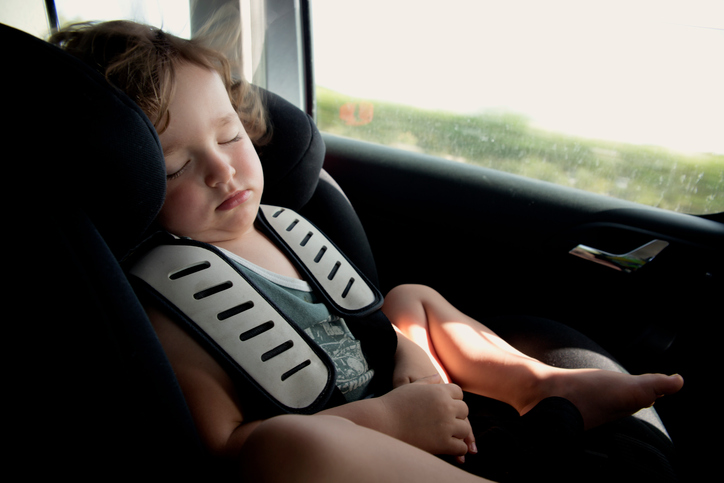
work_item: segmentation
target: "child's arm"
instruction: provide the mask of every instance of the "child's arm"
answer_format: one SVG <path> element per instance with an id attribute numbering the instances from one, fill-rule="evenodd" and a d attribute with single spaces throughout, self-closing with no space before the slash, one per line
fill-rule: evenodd
<path id="1" fill-rule="evenodd" d="M 343 417 L 359 425 L 381 432 L 431 453 L 463 456 L 471 449 L 472 433 L 470 425 L 467 419 L 468 409 L 462 399 L 463 393 L 459 387 L 453 384 L 441 384 L 440 375 L 434 375 L 398 387 L 386 394 L 376 398 L 360 400 L 326 410 L 319 413 Z"/>
<path id="2" fill-rule="evenodd" d="M 237 392 L 232 381 L 220 365 L 187 333 L 160 311 L 147 307 L 147 313 L 176 375 L 202 441 L 215 454 L 225 456 L 236 456 L 246 440 L 256 427 L 259 422 L 245 422 Z"/>
<path id="3" fill-rule="evenodd" d="M 435 454 L 464 455 L 468 450 L 467 439 L 471 432 L 467 418 L 467 407 L 462 400 L 462 391 L 457 385 L 441 384 L 438 375 L 400 386 L 384 396 L 358 401 L 321 412 L 339 416 L 358 424 L 384 433 Z M 189 335 L 161 312 L 147 308 L 150 319 L 176 374 L 202 440 L 214 454 L 233 457 L 240 452 L 245 442 L 260 422 L 245 422 L 242 411 L 242 402 L 230 378 L 219 364 Z"/>
<path id="4" fill-rule="evenodd" d="M 432 357 L 395 327 L 398 337 L 393 376 L 393 391 L 381 397 L 354 402 L 322 412 L 341 416 L 360 425 L 382 432 L 434 454 L 446 454 L 462 456 L 468 451 L 477 453 L 471 428 L 467 419 L 467 406 L 462 400 L 463 392 L 457 385 L 445 384 L 447 375 L 442 368 L 434 363 Z"/>

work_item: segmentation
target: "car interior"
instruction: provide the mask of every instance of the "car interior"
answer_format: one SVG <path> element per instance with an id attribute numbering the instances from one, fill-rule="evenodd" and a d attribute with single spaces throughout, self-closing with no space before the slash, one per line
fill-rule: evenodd
<path id="1" fill-rule="evenodd" d="M 721 425 L 711 406 L 718 368 L 717 349 L 724 281 L 724 213 L 681 213 L 426 154 L 329 133 L 316 128 L 312 38 L 314 13 L 306 0 L 252 2 L 272 17 L 261 36 L 267 40 L 263 86 L 274 134 L 271 144 L 260 149 L 266 184 L 264 202 L 297 210 L 317 225 L 383 293 L 402 283 L 430 284 L 464 312 L 489 323 L 493 329 L 516 338 L 518 328 L 503 325 L 508 314 L 541 317 L 562 323 L 593 339 L 631 373 L 659 372 L 683 374 L 686 384 L 680 393 L 656 402 L 656 409 L 679 454 L 685 479 L 713 471 Z M 13 282 L 9 302 L 22 308 L 8 336 L 13 455 L 28 475 L 72 475 L 80 479 L 213 477 L 215 471 L 202 449 L 177 381 L 124 270 L 123 261 L 152 229 L 165 193 L 165 170 L 159 140 L 150 121 L 132 100 L 110 87 L 99 74 L 15 22 L 0 18 L 0 31 L 6 50 L 2 85 L 7 123 L 3 130 L 11 181 L 28 180 L 27 186 L 4 190 L 12 227 L 5 233 Z M 228 1 L 215 1 L 191 9 L 198 22 Z M 58 22 L 53 1 L 39 2 L 42 21 Z"/>

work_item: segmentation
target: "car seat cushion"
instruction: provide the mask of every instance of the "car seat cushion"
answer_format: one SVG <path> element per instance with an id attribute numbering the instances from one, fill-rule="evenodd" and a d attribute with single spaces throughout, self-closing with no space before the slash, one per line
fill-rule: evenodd
<path id="1" fill-rule="evenodd" d="M 117 258 L 123 257 L 152 223 L 161 207 L 165 194 L 165 169 L 159 140 L 152 125 L 141 109 L 124 94 L 111 86 L 98 72 L 55 46 L 16 29 L 0 24 L 0 33 L 6 46 L 5 69 L 24 73 L 17 76 L 3 76 L 3 92 L 11 93 L 4 111 L 13 118 L 5 134 L 8 145 L 22 146 L 36 161 L 22 168 L 29 174 L 36 169 L 42 188 L 36 185 L 39 201 L 47 214 L 70 204 L 86 212 Z"/>
<path id="2" fill-rule="evenodd" d="M 272 132 L 271 141 L 258 149 L 265 177 L 265 189 L 262 202 L 298 210 L 309 201 L 316 190 L 325 155 L 326 148 L 321 136 L 311 117 L 299 108 L 277 95 L 268 91 L 262 90 L 262 95 L 269 115 Z"/>

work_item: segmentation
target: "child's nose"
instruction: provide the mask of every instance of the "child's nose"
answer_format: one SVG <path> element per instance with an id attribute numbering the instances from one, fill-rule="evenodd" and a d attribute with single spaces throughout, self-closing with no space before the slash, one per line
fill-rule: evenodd
<path id="1" fill-rule="evenodd" d="M 232 180 L 236 173 L 236 172 L 229 159 L 225 156 L 215 153 L 207 157 L 208 172 L 206 179 L 207 186 L 215 187 L 221 184 L 225 184 Z"/>

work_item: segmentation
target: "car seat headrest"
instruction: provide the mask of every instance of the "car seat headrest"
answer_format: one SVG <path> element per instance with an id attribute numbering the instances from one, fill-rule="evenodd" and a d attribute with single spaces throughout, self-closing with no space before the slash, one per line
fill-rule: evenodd
<path id="1" fill-rule="evenodd" d="M 22 150 L 22 157 L 16 161 L 19 174 L 35 180 L 33 200 L 38 203 L 37 209 L 46 216 L 53 216 L 53 211 L 79 208 L 85 211 L 116 257 L 121 258 L 150 226 L 162 204 L 165 194 L 165 170 L 159 141 L 153 126 L 138 106 L 124 94 L 110 86 L 101 75 L 80 61 L 41 39 L 4 25 L 0 25 L 0 37 L 6 48 L 2 89 L 10 105 L 2 110 L 12 122 L 6 132 L 6 147 L 19 146 Z"/>
<path id="2" fill-rule="evenodd" d="M 297 211 L 310 200 L 317 186 L 324 159 L 326 148 L 321 136 L 315 124 L 309 115 L 279 96 L 267 91 L 262 91 L 272 128 L 272 137 L 270 142 L 258 149 L 264 172 L 265 184 L 263 203 L 287 207 Z"/>
<path id="3" fill-rule="evenodd" d="M 152 124 L 139 107 L 123 93 L 109 85 L 102 75 L 79 60 L 48 43 L 16 29 L 0 24 L 0 38 L 7 47 L 2 87 L 10 101 L 5 116 L 13 120 L 10 129 L 5 131 L 6 146 L 26 146 L 25 158 L 18 161 L 21 172 L 37 171 L 44 181 L 42 192 L 46 202 L 42 209 L 52 217 L 52 209 L 62 209 L 73 204 L 86 212 L 117 258 L 121 259 L 138 243 L 151 227 L 162 205 L 165 194 L 165 168 L 160 142 Z M 324 144 L 312 120 L 307 114 L 275 94 L 261 90 L 268 108 L 273 134 L 270 142 L 259 149 L 265 180 L 264 202 L 298 209 L 308 202 L 316 188 L 324 157 Z"/>

